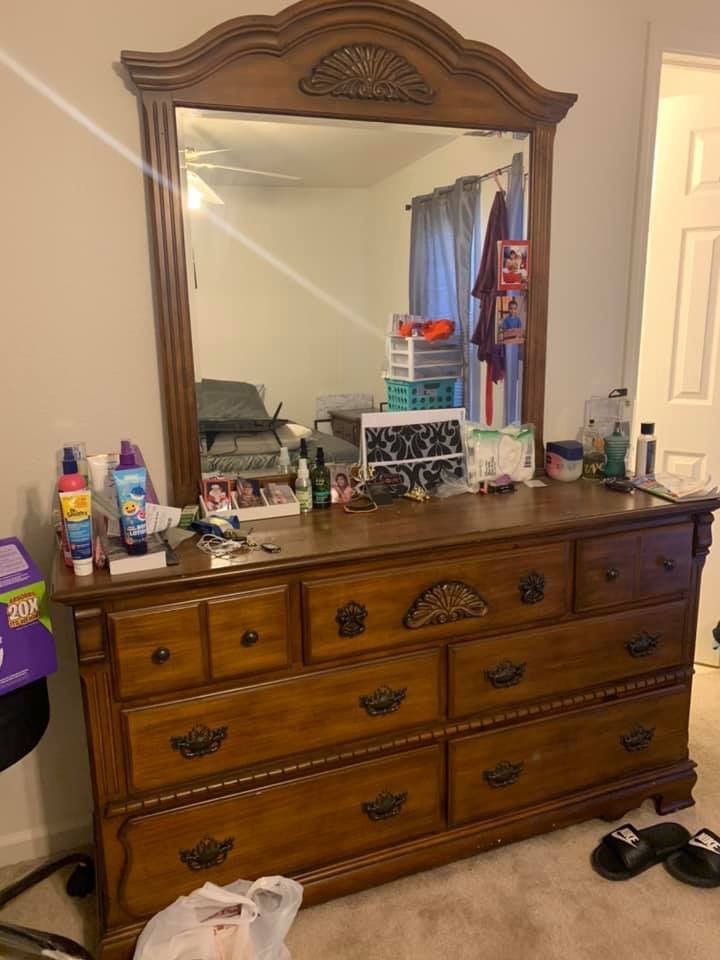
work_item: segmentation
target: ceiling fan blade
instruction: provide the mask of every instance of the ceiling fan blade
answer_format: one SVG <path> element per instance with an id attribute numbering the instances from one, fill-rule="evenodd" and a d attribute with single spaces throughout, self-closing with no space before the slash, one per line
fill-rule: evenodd
<path id="1" fill-rule="evenodd" d="M 300 181 L 302 177 L 288 175 L 279 173 L 248 168 L 210 163 L 198 163 L 188 160 L 185 165 L 201 169 L 217 169 L 244 173 L 254 175 L 292 181 Z"/>
<path id="2" fill-rule="evenodd" d="M 199 175 L 190 170 L 186 170 L 186 175 L 188 188 L 194 188 L 206 203 L 218 205 L 223 205 L 224 201 L 219 196 Z"/>

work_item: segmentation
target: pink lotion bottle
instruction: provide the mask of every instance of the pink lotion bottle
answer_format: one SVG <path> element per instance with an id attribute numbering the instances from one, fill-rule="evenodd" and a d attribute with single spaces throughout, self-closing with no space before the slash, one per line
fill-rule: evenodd
<path id="1" fill-rule="evenodd" d="M 57 487 L 60 493 L 77 491 L 86 489 L 86 482 L 84 477 L 79 471 L 72 447 L 63 447 L 62 472 L 58 479 Z M 64 520 L 61 513 L 61 536 L 64 564 L 72 569 L 73 564 Z"/>

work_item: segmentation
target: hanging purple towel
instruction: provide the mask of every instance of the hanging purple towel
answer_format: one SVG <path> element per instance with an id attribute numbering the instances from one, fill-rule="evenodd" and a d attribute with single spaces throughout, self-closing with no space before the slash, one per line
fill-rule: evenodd
<path id="1" fill-rule="evenodd" d="M 491 360 L 495 338 L 495 303 L 497 291 L 497 245 L 499 241 L 507 240 L 507 210 L 503 191 L 497 191 L 489 215 L 478 276 L 471 292 L 472 296 L 480 300 L 480 308 L 477 326 L 470 341 L 478 346 L 478 360 L 487 362 Z"/>

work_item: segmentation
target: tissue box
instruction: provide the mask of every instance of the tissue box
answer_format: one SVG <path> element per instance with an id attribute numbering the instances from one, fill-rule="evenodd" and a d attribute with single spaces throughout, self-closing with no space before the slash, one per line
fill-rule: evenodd
<path id="1" fill-rule="evenodd" d="M 56 671 L 57 664 L 45 584 L 43 578 L 20 542 L 15 538 L 0 540 L 0 696 Z"/>

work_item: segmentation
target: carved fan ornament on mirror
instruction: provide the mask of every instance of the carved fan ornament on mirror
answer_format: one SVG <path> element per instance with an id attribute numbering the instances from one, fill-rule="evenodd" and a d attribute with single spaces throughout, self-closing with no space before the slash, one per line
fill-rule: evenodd
<path id="1" fill-rule="evenodd" d="M 410 101 L 421 104 L 431 104 L 436 95 L 414 66 L 407 59 L 395 52 L 384 47 L 367 44 L 350 44 L 336 50 L 324 57 L 298 85 L 304 94 L 320 96 L 325 95 L 363 100 Z"/>

